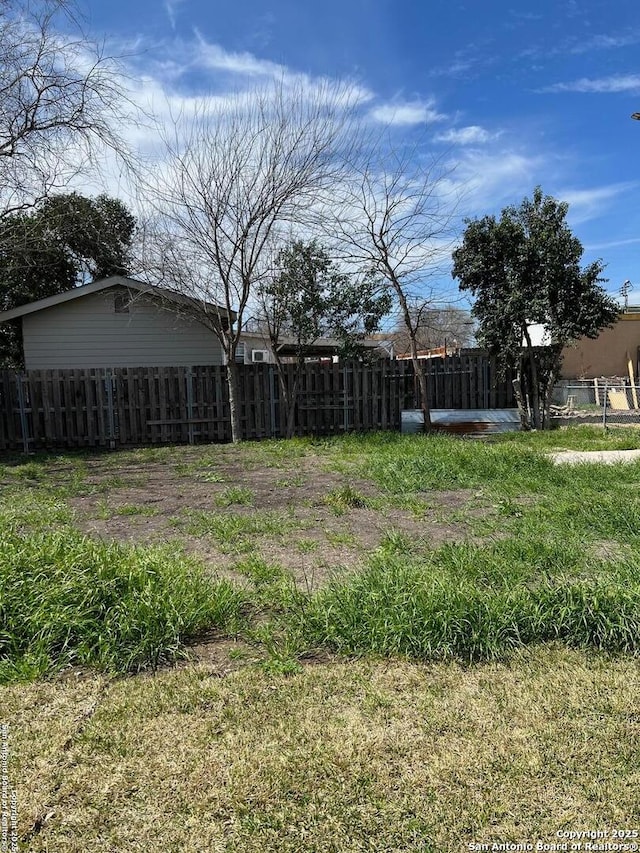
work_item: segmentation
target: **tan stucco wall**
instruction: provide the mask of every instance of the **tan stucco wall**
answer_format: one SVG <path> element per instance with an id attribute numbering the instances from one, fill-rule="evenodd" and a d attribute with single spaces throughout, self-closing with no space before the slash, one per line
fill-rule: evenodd
<path id="1" fill-rule="evenodd" d="M 638 349 L 640 345 L 640 313 L 621 315 L 616 325 L 611 328 L 603 330 L 597 339 L 583 338 L 564 350 L 563 355 L 562 378 L 585 378 L 621 376 L 628 377 L 628 358 L 631 358 L 637 380 Z"/>

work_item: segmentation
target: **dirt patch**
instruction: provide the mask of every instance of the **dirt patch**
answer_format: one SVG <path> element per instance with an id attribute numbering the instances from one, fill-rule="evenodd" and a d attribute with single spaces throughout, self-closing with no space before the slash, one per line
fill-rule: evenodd
<path id="1" fill-rule="evenodd" d="M 255 461 L 244 465 L 228 452 L 198 468 L 196 453 L 174 464 L 152 461 L 144 464 L 92 466 L 87 482 L 88 493 L 68 501 L 75 511 L 78 527 L 88 534 L 127 543 L 164 544 L 200 558 L 214 574 L 245 584 L 246 580 L 234 567 L 250 553 L 288 569 L 302 589 L 314 590 L 334 574 L 359 567 L 364 556 L 379 546 L 386 534 L 400 533 L 417 549 L 438 547 L 442 543 L 469 540 L 471 531 L 460 516 L 476 517 L 490 510 L 478 505 L 477 496 L 471 490 L 421 492 L 413 509 L 391 508 L 389 498 L 368 480 L 325 470 L 317 456 L 296 458 L 273 466 Z M 269 532 L 241 535 L 226 542 L 217 532 L 216 522 L 269 519 Z M 192 519 L 212 519 L 211 530 L 193 532 Z"/>
<path id="2" fill-rule="evenodd" d="M 630 555 L 630 551 L 629 546 L 614 540 L 598 540 L 590 546 L 590 552 L 595 558 L 606 562 L 619 560 Z"/>
<path id="3" fill-rule="evenodd" d="M 186 645 L 186 660 L 181 665 L 195 663 L 206 666 L 209 676 L 223 677 L 247 665 L 258 663 L 263 659 L 264 655 L 244 641 L 231 639 L 216 632 L 211 632 L 200 635 Z"/>

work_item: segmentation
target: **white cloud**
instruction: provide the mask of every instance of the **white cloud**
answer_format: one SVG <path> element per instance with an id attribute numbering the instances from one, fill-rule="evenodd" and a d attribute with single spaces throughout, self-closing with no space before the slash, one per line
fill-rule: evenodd
<path id="1" fill-rule="evenodd" d="M 248 98 L 275 80 L 312 97 L 325 88 L 329 97 L 332 85 L 343 93 L 345 107 L 355 103 L 368 119 L 393 125 L 399 135 L 417 125 L 456 120 L 439 112 L 435 100 L 426 98 L 394 99 L 370 104 L 375 94 L 358 81 L 335 81 L 303 74 L 289 67 L 260 58 L 252 53 L 229 51 L 197 35 L 190 41 L 178 38 L 162 44 L 136 44 L 128 53 L 125 81 L 132 101 L 170 126 L 176 116 L 190 117 L 205 102 L 208 107 L 222 111 L 243 91 Z M 458 211 L 460 217 L 496 213 L 507 204 L 518 203 L 539 182 L 561 184 L 557 160 L 528 147 L 511 148 L 506 144 L 482 147 L 498 136 L 478 124 L 444 129 L 435 138 L 460 146 L 451 158 L 451 171 L 438 190 L 460 200 Z M 552 190 L 552 194 L 571 203 L 571 222 L 595 218 L 633 184 L 615 184 L 596 188 L 569 190 L 563 194 Z M 151 122 L 143 119 L 123 125 L 123 133 L 142 158 L 158 156 L 158 134 Z M 135 199 L 113 157 L 106 155 L 103 173 L 90 188 L 94 193 L 103 189 L 135 205 Z M 442 264 L 446 263 L 450 249 L 450 244 L 442 246 Z M 75 186 L 81 191 L 89 190 L 89 182 L 85 178 Z"/>
<path id="2" fill-rule="evenodd" d="M 288 71 L 283 65 L 267 60 L 259 59 L 249 52 L 236 53 L 227 51 L 218 44 L 207 42 L 205 38 L 196 30 L 197 47 L 194 55 L 192 44 L 191 49 L 192 60 L 199 68 L 228 72 L 232 74 L 253 77 L 259 76 L 274 77 L 281 77 Z"/>
<path id="3" fill-rule="evenodd" d="M 570 49 L 571 54 L 581 54 L 588 53 L 594 50 L 604 50 L 615 49 L 636 44 L 640 41 L 640 32 L 633 31 L 612 36 L 605 34 L 597 34 L 589 39 L 577 41 Z"/>
<path id="4" fill-rule="evenodd" d="M 262 59 L 249 52 L 228 51 L 218 44 L 209 42 L 196 30 L 192 41 L 175 38 L 170 42 L 147 46 L 146 53 L 141 53 L 141 45 L 137 44 L 131 64 L 140 66 L 137 76 L 145 79 L 147 88 L 156 88 L 172 99 L 224 98 L 243 89 L 248 95 L 276 81 L 285 88 L 295 89 L 320 103 L 325 96 L 335 103 L 338 98 L 345 107 L 363 104 L 373 99 L 373 93 L 356 80 L 344 79 L 339 81 L 325 77 L 313 77 L 278 63 Z M 163 58 L 155 59 L 159 55 Z"/>
<path id="5" fill-rule="evenodd" d="M 438 122 L 446 119 L 445 115 L 438 112 L 435 108 L 434 100 L 424 101 L 416 100 L 411 102 L 401 102 L 395 101 L 380 105 L 371 110 L 370 115 L 374 120 L 382 123 L 397 126 L 406 126 Z"/>
<path id="6" fill-rule="evenodd" d="M 594 251 L 599 251 L 604 249 L 608 249 L 640 243 L 640 237 L 635 238 L 630 238 L 621 240 L 617 240 L 600 243 L 591 243 L 585 246 L 585 250 Z"/>
<path id="7" fill-rule="evenodd" d="M 640 75 L 616 75 L 600 78 L 582 78 L 574 81 L 562 83 L 556 83 L 537 91 L 545 93 L 573 92 L 588 93 L 611 93 L 635 91 L 640 91 Z"/>
<path id="8" fill-rule="evenodd" d="M 179 7 L 186 1 L 184 0 L 164 0 L 164 4 L 165 10 L 169 19 L 170 25 L 174 31 L 176 27 L 176 20 Z"/>
<path id="9" fill-rule="evenodd" d="M 457 185 L 461 200 L 461 212 L 465 215 L 483 215 L 498 211 L 507 204 L 518 203 L 536 184 L 539 175 L 546 165 L 543 156 L 501 149 L 488 150 L 468 149 L 459 154 L 451 179 Z"/>
<path id="10" fill-rule="evenodd" d="M 556 191 L 553 196 L 569 204 L 569 217 L 573 225 L 596 218 L 604 213 L 610 205 L 614 201 L 621 195 L 637 188 L 637 182 L 620 182 L 613 184 L 591 188 L 576 190 L 569 189 Z"/>
<path id="11" fill-rule="evenodd" d="M 483 144 L 495 138 L 497 134 L 492 134 L 480 126 L 474 125 L 458 128 L 453 128 L 434 137 L 436 141 L 444 142 L 459 145 L 466 145 Z"/>

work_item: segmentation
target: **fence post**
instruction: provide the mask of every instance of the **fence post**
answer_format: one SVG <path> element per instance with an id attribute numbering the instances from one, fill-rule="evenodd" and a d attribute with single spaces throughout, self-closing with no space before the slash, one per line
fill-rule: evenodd
<path id="1" fill-rule="evenodd" d="M 608 389 L 608 382 L 609 381 L 605 380 L 603 395 L 603 416 L 602 425 L 605 430 L 607 427 L 607 411 Z"/>
<path id="2" fill-rule="evenodd" d="M 26 454 L 30 453 L 29 446 L 28 425 L 24 392 L 23 381 L 27 378 L 24 374 L 17 373 L 16 376 L 18 401 L 20 410 L 20 418 L 23 447 L 23 452 Z"/>
<path id="3" fill-rule="evenodd" d="M 189 445 L 194 445 L 193 405 L 193 380 L 194 376 L 192 367 L 185 369 L 185 380 L 187 403 L 188 436 Z"/>
<path id="4" fill-rule="evenodd" d="M 276 436 L 276 412 L 275 389 L 275 368 L 271 363 L 268 368 L 269 382 L 269 401 L 270 423 L 270 437 L 273 438 Z"/>
<path id="5" fill-rule="evenodd" d="M 113 450 L 115 449 L 116 439 L 114 402 L 113 395 L 113 376 L 110 369 L 106 369 L 104 381 L 107 395 L 108 433 L 109 448 Z"/>
<path id="6" fill-rule="evenodd" d="M 488 410 L 489 406 L 489 384 L 490 380 L 489 373 L 489 363 L 488 359 L 483 359 L 482 365 L 483 367 L 483 408 Z M 493 376 L 490 378 L 493 379 Z"/>
<path id="7" fill-rule="evenodd" d="M 343 365 L 343 429 L 346 434 L 348 431 L 349 420 L 348 405 L 348 375 L 346 361 Z"/>

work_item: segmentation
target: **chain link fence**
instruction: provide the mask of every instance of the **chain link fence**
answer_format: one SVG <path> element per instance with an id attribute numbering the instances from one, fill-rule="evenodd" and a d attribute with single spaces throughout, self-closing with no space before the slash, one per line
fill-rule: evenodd
<path id="1" fill-rule="evenodd" d="M 627 379 L 614 377 L 585 380 L 565 380 L 556 385 L 552 400 L 552 417 L 556 423 L 599 423 L 605 428 L 612 426 L 640 426 L 640 385 L 633 384 Z"/>

